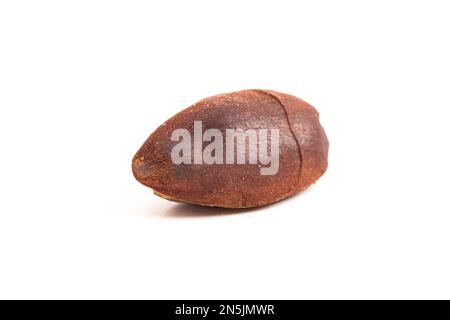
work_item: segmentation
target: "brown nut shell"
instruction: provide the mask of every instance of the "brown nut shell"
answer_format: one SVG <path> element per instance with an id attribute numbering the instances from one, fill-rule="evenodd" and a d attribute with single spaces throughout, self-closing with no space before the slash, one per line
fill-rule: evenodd
<path id="1" fill-rule="evenodd" d="M 230 208 L 247 208 L 261 206 L 279 201 L 303 190 L 316 181 L 327 170 L 328 140 L 319 120 L 319 115 L 315 108 L 302 100 L 291 95 L 268 90 L 244 90 L 236 92 L 218 95 L 204 99 L 180 112 L 160 126 L 146 141 L 133 158 L 132 167 L 133 173 L 138 181 L 154 190 L 155 194 L 169 200 L 200 205 Z M 193 135 L 195 121 L 202 121 L 203 133 L 208 129 L 219 129 L 225 137 L 226 129 L 279 129 L 279 171 L 272 175 L 261 175 L 261 164 L 186 164 L 174 164 L 171 158 L 172 149 L 179 142 L 170 140 L 173 130 L 185 128 Z M 203 148 L 210 143 L 204 141 Z"/>

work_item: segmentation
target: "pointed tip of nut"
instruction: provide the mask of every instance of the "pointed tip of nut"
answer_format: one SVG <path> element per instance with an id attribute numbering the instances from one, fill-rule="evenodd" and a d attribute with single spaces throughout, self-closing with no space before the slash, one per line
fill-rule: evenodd
<path id="1" fill-rule="evenodd" d="M 158 188 L 161 178 L 167 174 L 166 161 L 142 155 L 139 151 L 135 156 L 132 161 L 132 170 L 133 174 L 137 181 L 138 181 L 144 185 L 153 189 Z"/>

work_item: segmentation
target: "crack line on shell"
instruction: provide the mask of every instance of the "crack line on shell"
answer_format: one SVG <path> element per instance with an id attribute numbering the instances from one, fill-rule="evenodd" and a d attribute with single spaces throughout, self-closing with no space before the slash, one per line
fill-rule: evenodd
<path id="1" fill-rule="evenodd" d="M 241 202 L 240 207 L 243 208 L 244 208 L 246 204 L 246 200 L 243 192 L 241 190 L 240 192 L 241 198 Z"/>
<path id="2" fill-rule="evenodd" d="M 292 127 L 291 120 L 290 122 L 289 114 L 285 106 L 279 98 L 275 95 L 270 92 L 264 90 L 258 89 L 253 90 L 253 91 L 264 94 L 272 98 L 277 101 L 284 111 L 287 121 L 290 130 L 296 142 L 299 154 L 300 160 L 298 179 L 295 191 L 296 190 L 300 187 L 301 180 L 301 176 L 303 165 L 303 155 L 301 149 L 300 143 Z"/>

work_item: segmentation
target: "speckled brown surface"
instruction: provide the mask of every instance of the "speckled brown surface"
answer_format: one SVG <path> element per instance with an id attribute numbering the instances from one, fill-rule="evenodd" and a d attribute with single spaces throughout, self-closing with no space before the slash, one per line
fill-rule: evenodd
<path id="1" fill-rule="evenodd" d="M 312 106 L 302 100 L 291 95 L 268 90 L 244 90 L 236 92 L 218 95 L 204 99 L 177 114 L 162 125 L 150 136 L 133 158 L 132 165 L 133 174 L 139 182 L 153 189 L 155 194 L 169 200 L 208 206 L 231 208 L 245 208 L 261 206 L 279 201 L 303 190 L 316 181 L 327 170 L 328 140 L 319 121 L 319 114 Z M 193 133 L 194 121 L 203 121 L 203 132 L 210 128 L 215 128 L 224 133 L 226 129 L 280 129 L 280 147 L 279 170 L 275 175 L 260 175 L 260 165 L 244 164 L 240 165 L 172 164 L 171 151 L 176 142 L 171 141 L 171 134 L 175 129 L 184 128 Z"/>

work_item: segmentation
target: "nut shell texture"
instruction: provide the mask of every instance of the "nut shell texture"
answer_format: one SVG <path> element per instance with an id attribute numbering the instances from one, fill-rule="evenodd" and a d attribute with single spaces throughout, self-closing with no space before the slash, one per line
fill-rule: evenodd
<path id="1" fill-rule="evenodd" d="M 319 115 L 314 107 L 294 96 L 269 90 L 244 90 L 236 92 L 218 95 L 204 99 L 180 112 L 160 126 L 145 142 L 133 158 L 132 165 L 133 174 L 139 182 L 153 189 L 157 195 L 172 201 L 208 206 L 214 206 L 228 208 L 247 208 L 261 206 L 276 202 L 300 192 L 316 181 L 327 170 L 328 140 L 319 120 Z M 193 136 L 194 128 L 194 121 L 202 121 L 204 133 L 209 128 L 219 129 L 225 138 L 226 129 L 275 129 L 279 129 L 279 171 L 274 175 L 261 175 L 259 164 L 232 164 L 174 164 L 171 159 L 172 148 L 179 142 L 171 140 L 172 131 L 181 128 L 189 130 Z M 205 141 L 203 147 L 210 143 Z"/>

